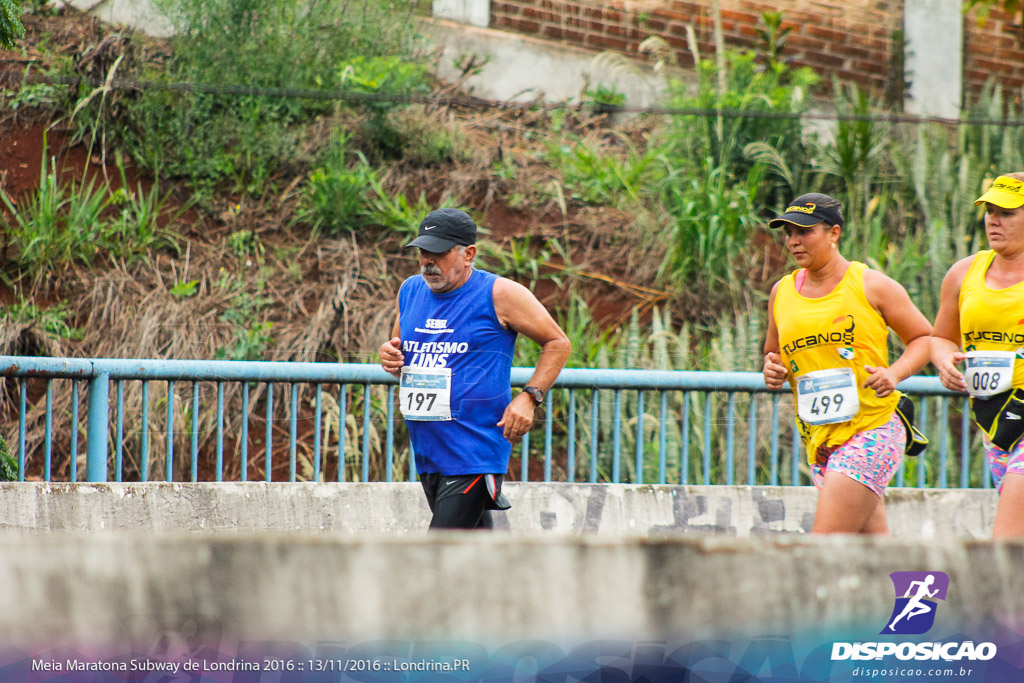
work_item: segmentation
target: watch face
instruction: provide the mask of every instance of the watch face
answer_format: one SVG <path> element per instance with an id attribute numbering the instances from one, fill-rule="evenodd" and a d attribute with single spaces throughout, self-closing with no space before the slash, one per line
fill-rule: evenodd
<path id="1" fill-rule="evenodd" d="M 535 402 L 539 404 L 543 402 L 544 398 L 544 392 L 538 388 L 534 387 L 527 387 L 523 390 L 530 395 Z"/>

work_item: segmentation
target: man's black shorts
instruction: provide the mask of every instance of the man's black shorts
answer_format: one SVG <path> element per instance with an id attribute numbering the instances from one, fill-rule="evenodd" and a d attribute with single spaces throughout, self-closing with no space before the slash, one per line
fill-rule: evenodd
<path id="1" fill-rule="evenodd" d="M 433 517 L 429 528 L 449 528 L 470 529 L 494 527 L 489 510 L 508 510 L 511 506 L 501 491 L 504 475 L 492 474 L 446 475 L 438 473 L 420 473 L 420 481 Z"/>

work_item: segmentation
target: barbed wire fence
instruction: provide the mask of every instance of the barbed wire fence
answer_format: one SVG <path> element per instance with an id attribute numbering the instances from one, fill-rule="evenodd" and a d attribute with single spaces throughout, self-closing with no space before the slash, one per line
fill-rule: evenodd
<path id="1" fill-rule="evenodd" d="M 165 82 L 118 78 L 106 79 L 79 77 L 56 77 L 32 72 L 30 63 L 24 82 L 77 87 L 83 85 L 115 91 L 156 91 L 260 97 L 339 101 L 354 104 L 388 103 L 398 105 L 422 104 L 431 106 L 494 110 L 584 111 L 591 106 L 588 102 L 544 101 L 539 97 L 526 101 L 488 99 L 470 95 L 369 93 L 340 89 L 311 89 L 186 82 Z M 978 126 L 1024 127 L 1024 116 L 997 119 L 987 118 L 954 118 L 885 112 L 867 114 L 820 111 L 804 112 L 790 112 L 743 109 L 637 106 L 615 105 L 614 112 L 653 116 L 684 116 L 740 118 L 905 124 L 938 124 L 951 127 Z M 0 64 L 7 62 L 25 63 L 25 60 L 0 59 Z"/>

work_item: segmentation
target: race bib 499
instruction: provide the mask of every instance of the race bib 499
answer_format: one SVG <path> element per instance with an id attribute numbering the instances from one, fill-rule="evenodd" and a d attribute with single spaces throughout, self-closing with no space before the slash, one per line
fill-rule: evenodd
<path id="1" fill-rule="evenodd" d="M 810 372 L 796 379 L 798 416 L 806 423 L 816 425 L 835 423 L 848 421 L 856 415 L 859 409 L 859 398 L 855 372 L 849 368 L 837 368 Z"/>

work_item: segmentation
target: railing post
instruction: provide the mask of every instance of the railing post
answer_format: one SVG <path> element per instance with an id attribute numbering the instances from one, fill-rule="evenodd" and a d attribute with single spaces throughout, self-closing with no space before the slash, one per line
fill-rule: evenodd
<path id="1" fill-rule="evenodd" d="M 86 482 L 107 482 L 108 438 L 109 408 L 109 388 L 110 374 L 101 372 L 89 379 L 89 399 L 87 417 L 88 430 L 87 441 Z"/>

